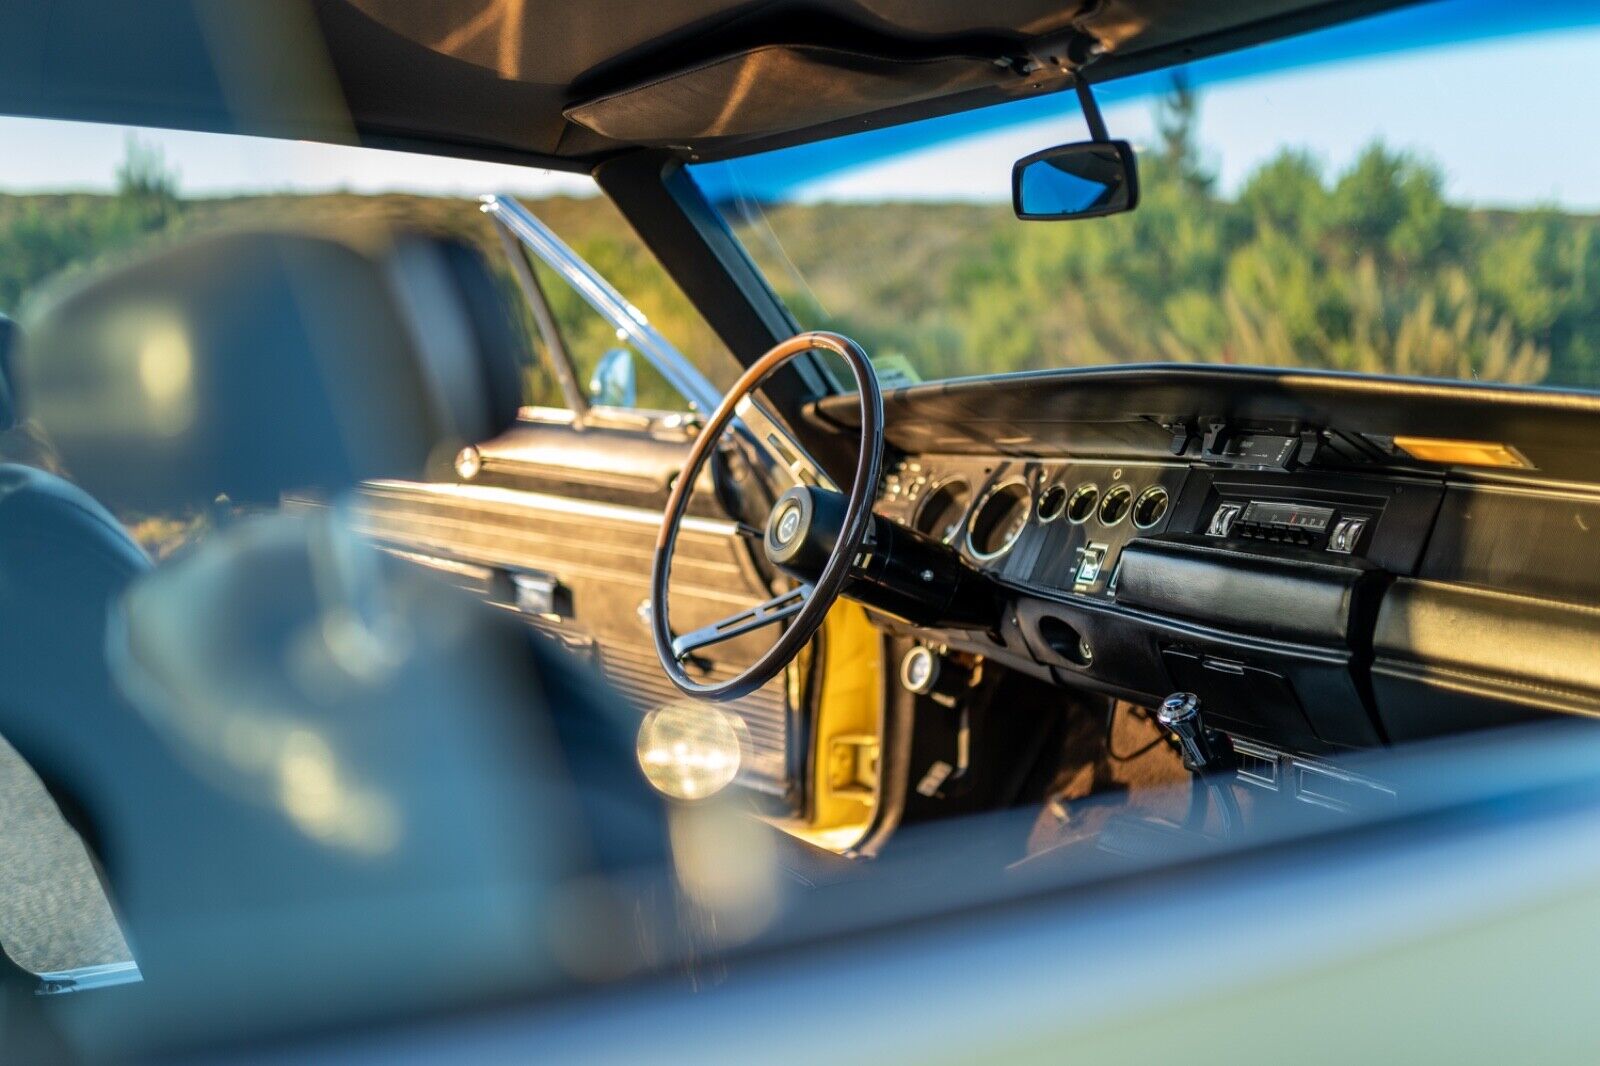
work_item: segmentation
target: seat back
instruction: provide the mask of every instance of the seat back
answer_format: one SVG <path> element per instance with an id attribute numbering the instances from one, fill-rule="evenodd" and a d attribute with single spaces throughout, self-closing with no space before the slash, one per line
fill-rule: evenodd
<path id="1" fill-rule="evenodd" d="M 12 361 L 17 338 L 17 329 L 13 320 L 0 313 L 0 432 L 11 428 L 18 420 L 17 406 L 14 391 Z"/>
<path id="2" fill-rule="evenodd" d="M 368 478 L 419 477 L 453 457 L 461 446 L 496 436 L 514 421 L 520 401 L 519 359 L 511 313 L 483 256 L 459 242 L 409 230 L 363 227 L 322 231 L 265 230 L 216 234 L 177 245 L 105 272 L 67 279 L 32 299 L 27 343 L 18 353 L 16 373 L 31 418 L 49 438 L 76 482 L 105 503 L 149 513 L 206 505 L 222 494 L 239 503 L 276 504 L 283 492 L 335 493 Z"/>
<path id="3" fill-rule="evenodd" d="M 44 299 L 21 362 L 30 411 L 50 435 L 76 478 L 145 512 L 207 502 L 217 493 L 270 503 L 289 490 L 315 491 L 328 502 L 235 521 L 113 593 L 141 564 L 107 543 L 62 564 L 101 569 L 102 584 L 69 596 L 106 634 L 92 648 L 64 640 L 63 670 L 76 660 L 88 680 L 64 699 L 66 678 L 54 670 L 0 710 L 0 731 L 82 815 L 145 981 L 72 1000 L 56 1010 L 68 1041 L 91 1054 L 160 1054 L 182 1045 L 395 1013 L 402 1015 L 633 968 L 640 943 L 667 944 L 674 928 L 665 874 L 664 814 L 633 763 L 631 720 L 601 682 L 508 617 L 364 542 L 345 520 L 339 496 L 359 478 L 423 476 L 430 460 L 502 430 L 516 414 L 515 356 L 499 291 L 485 263 L 459 244 L 407 233 L 354 238 L 274 232 L 207 239 L 80 282 Z M 44 589 L 0 621 L 0 639 L 56 594 Z M 48 498 L 98 519 L 98 504 L 63 489 Z M 54 570 L 51 546 L 31 539 L 33 564 Z M 0 495 L 0 555 L 4 555 L 6 501 Z"/>

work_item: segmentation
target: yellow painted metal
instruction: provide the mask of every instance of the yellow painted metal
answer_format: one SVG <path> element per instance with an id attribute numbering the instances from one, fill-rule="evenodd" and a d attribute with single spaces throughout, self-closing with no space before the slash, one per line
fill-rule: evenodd
<path id="1" fill-rule="evenodd" d="M 866 833 L 878 800 L 878 762 L 881 744 L 882 636 L 858 604 L 840 599 L 830 611 L 821 630 L 824 659 L 812 738 L 810 794 L 812 802 L 804 819 L 781 824 L 781 828 L 812 843 L 838 851 L 848 850 Z M 803 663 L 790 676 L 804 676 Z"/>

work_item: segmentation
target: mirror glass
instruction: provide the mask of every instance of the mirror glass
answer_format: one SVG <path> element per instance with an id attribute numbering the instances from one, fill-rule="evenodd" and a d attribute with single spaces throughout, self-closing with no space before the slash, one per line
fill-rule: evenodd
<path id="1" fill-rule="evenodd" d="M 1089 141 L 1056 146 L 1019 160 L 1013 168 L 1013 198 L 1017 218 L 1025 220 L 1052 220 L 1095 217 L 1131 210 L 1137 204 L 1138 192 L 1135 155 L 1127 141 Z"/>
<path id="2" fill-rule="evenodd" d="M 632 409 L 637 404 L 637 379 L 631 351 L 625 348 L 617 347 L 606 350 L 597 362 L 589 383 L 589 396 L 591 405 Z"/>

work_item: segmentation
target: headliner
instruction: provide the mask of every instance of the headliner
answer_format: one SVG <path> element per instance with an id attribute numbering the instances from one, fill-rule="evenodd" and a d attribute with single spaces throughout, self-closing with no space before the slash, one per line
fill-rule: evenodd
<path id="1" fill-rule="evenodd" d="M 1394 7 L 1410 0 L 904 0 L 569 0 L 240 0 L 225 5 L 187 0 L 54 0 L 0 9 L 0 113 L 365 144 L 582 171 L 627 149 L 651 144 L 700 158 L 724 157 L 1064 89 L 1090 40 L 1105 48 L 1085 76 L 1102 82 Z"/>

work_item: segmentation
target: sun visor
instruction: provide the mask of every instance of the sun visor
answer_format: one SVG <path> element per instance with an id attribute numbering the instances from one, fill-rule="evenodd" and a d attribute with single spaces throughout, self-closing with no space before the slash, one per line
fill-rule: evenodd
<path id="1" fill-rule="evenodd" d="M 959 55 L 893 58 L 815 45 L 767 45 L 736 52 L 568 107 L 563 114 L 571 121 L 613 140 L 661 146 L 701 145 L 708 140 L 757 137 L 785 133 L 932 98 L 986 88 L 1023 89 L 1047 74 L 1020 75 L 1011 61 L 993 56 Z"/>

